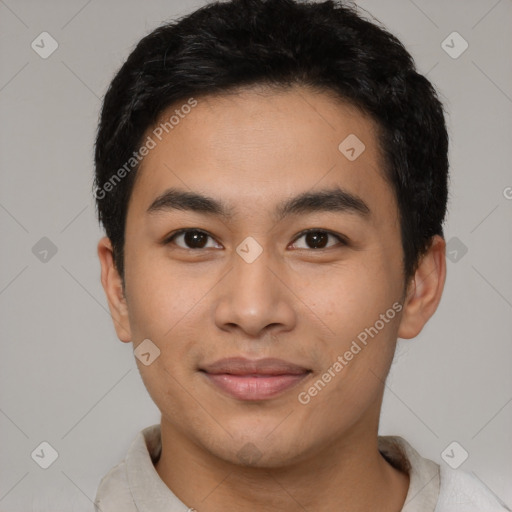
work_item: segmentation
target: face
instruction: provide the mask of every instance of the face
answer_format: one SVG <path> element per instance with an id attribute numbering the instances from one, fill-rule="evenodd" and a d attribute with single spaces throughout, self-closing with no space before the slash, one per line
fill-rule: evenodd
<path id="1" fill-rule="evenodd" d="M 239 463 L 251 442 L 257 449 L 255 465 L 270 466 L 301 460 L 344 439 L 353 439 L 376 429 L 385 376 L 390 368 L 396 342 L 403 320 L 402 250 L 397 204 L 390 186 L 384 179 L 374 123 L 354 108 L 324 95 L 301 88 L 278 93 L 250 90 L 228 96 L 197 98 L 197 105 L 166 133 L 147 131 L 156 144 L 144 158 L 128 206 L 125 245 L 125 297 L 105 277 L 116 273 L 106 256 L 102 256 L 103 278 L 119 338 L 136 346 L 146 340 L 146 364 L 136 359 L 143 381 L 169 427 L 221 459 Z M 167 120 L 179 104 L 163 117 Z"/>

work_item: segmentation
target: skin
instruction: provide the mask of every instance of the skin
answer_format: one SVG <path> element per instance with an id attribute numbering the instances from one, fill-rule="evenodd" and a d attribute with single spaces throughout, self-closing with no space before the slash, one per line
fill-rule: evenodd
<path id="1" fill-rule="evenodd" d="M 110 241 L 103 237 L 98 244 L 102 282 L 119 339 L 136 347 L 147 337 L 162 351 L 149 367 L 136 360 L 145 386 L 161 412 L 162 455 L 155 467 L 161 478 L 186 505 L 202 512 L 225 510 L 268 511 L 401 510 L 407 493 L 410 478 L 387 463 L 377 450 L 377 433 L 385 380 L 393 358 L 397 337 L 414 338 L 437 309 L 445 282 L 445 241 L 436 235 L 413 277 L 405 284 L 402 272 L 402 249 L 397 205 L 392 188 L 383 178 L 374 122 L 351 106 L 304 87 L 279 92 L 253 88 L 229 95 L 198 98 L 198 105 L 145 157 L 130 199 L 127 217 L 125 251 L 125 295 L 113 259 Z M 226 396 L 208 382 L 197 367 L 231 355 L 251 358 L 278 357 L 313 370 L 299 385 L 268 401 L 248 402 Z M 301 193 L 338 185 L 363 199 L 372 211 L 368 219 L 350 212 L 316 212 L 290 216 L 276 223 L 272 214 L 278 202 Z M 237 214 L 230 220 L 190 211 L 146 212 L 153 200 L 171 186 L 225 201 Z M 297 401 L 298 393 L 305 391 L 346 351 L 358 334 L 374 324 L 397 301 L 404 307 L 306 406 Z M 161 242 L 174 231 L 192 227 L 208 233 L 207 248 L 190 249 L 183 236 L 166 245 Z M 236 253 L 237 246 L 249 235 L 257 240 L 264 252 L 250 265 Z M 350 134 L 356 134 L 367 148 L 355 161 L 349 161 L 337 147 Z M 348 246 L 329 236 L 320 250 L 300 232 L 311 227 L 346 236 Z M 255 444 L 260 455 L 256 462 L 243 461 L 238 454 L 247 443 Z"/>

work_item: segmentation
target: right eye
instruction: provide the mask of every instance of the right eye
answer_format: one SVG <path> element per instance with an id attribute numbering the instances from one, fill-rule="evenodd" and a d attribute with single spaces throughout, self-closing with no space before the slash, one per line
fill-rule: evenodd
<path id="1" fill-rule="evenodd" d="M 207 242 L 208 238 L 214 239 L 208 233 L 202 230 L 191 228 L 182 229 L 172 234 L 164 240 L 164 245 L 173 244 L 177 245 L 180 248 L 187 250 L 197 250 L 207 248 L 216 248 L 211 246 L 207 247 Z M 184 245 L 180 245 L 176 240 L 181 240 Z"/>

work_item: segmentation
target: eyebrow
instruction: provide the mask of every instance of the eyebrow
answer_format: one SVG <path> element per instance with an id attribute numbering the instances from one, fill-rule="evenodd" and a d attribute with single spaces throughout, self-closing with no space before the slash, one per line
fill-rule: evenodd
<path id="1" fill-rule="evenodd" d="M 368 205 L 358 196 L 339 187 L 334 187 L 312 192 L 305 192 L 288 199 L 277 205 L 274 215 L 277 222 L 289 216 L 319 212 L 335 212 L 355 214 L 367 220 L 371 215 L 371 211 Z M 193 192 L 186 191 L 176 188 L 170 188 L 157 197 L 151 204 L 147 210 L 148 214 L 176 210 L 189 211 L 216 216 L 229 220 L 234 217 L 234 210 L 223 201 Z"/>

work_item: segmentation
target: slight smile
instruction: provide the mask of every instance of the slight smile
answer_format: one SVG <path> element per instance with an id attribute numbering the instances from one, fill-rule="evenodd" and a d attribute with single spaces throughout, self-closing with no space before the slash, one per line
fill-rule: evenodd
<path id="1" fill-rule="evenodd" d="M 218 360 L 210 365 L 206 365 L 198 370 L 205 375 L 209 383 L 213 384 L 217 389 L 234 398 L 246 401 L 255 401 L 273 398 L 295 386 L 311 374 L 312 370 L 303 367 L 280 359 L 270 358 L 255 360 L 237 357 Z"/>

